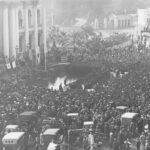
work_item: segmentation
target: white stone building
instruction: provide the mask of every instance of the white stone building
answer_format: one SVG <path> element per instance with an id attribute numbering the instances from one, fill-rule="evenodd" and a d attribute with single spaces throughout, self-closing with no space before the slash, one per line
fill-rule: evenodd
<path id="1" fill-rule="evenodd" d="M 0 52 L 1 56 L 7 57 L 9 58 L 13 56 L 16 57 L 17 54 L 20 53 L 27 51 L 29 52 L 30 57 L 36 61 L 36 64 L 40 62 L 40 58 L 41 54 L 42 53 L 46 52 L 46 18 L 45 9 L 41 7 L 40 8 L 40 4 L 39 0 L 0 0 Z"/>
<path id="2" fill-rule="evenodd" d="M 139 9 L 137 10 L 138 18 L 137 31 L 142 43 L 147 47 L 150 47 L 150 8 L 146 8 L 148 9 Z"/>
<path id="3" fill-rule="evenodd" d="M 140 33 L 143 29 L 144 31 L 144 29 L 150 22 L 150 8 L 146 9 L 139 9 L 137 10 L 138 20 L 137 26 L 138 28 L 138 33 Z"/>
<path id="4" fill-rule="evenodd" d="M 132 28 L 136 26 L 136 22 L 137 16 L 136 14 L 119 14 L 117 15 L 113 14 L 104 19 L 104 29 L 123 29 Z"/>

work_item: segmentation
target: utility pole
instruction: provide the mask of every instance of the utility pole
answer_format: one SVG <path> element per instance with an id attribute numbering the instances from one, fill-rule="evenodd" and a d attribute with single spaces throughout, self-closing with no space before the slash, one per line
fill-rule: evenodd
<path id="1" fill-rule="evenodd" d="M 51 23 L 53 27 L 54 25 L 54 2 L 55 1 L 51 0 Z"/>
<path id="2" fill-rule="evenodd" d="M 16 49 L 16 74 L 17 84 L 19 81 L 19 70 L 18 65 L 19 67 L 18 61 L 18 57 L 17 59 L 19 52 L 19 47 L 17 45 L 15 49 Z"/>
<path id="3" fill-rule="evenodd" d="M 47 71 L 47 52 L 46 51 L 44 52 L 45 58 L 45 71 Z"/>

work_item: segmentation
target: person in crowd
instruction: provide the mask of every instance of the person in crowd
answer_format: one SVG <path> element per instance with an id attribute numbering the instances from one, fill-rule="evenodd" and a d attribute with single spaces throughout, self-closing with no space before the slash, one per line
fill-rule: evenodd
<path id="1" fill-rule="evenodd" d="M 146 150 L 150 150 L 150 133 L 149 133 L 146 139 L 146 145 L 145 143 L 146 147 Z"/>
<path id="2" fill-rule="evenodd" d="M 113 150 L 119 150 L 119 144 L 116 138 L 115 137 L 113 144 Z"/>
<path id="3" fill-rule="evenodd" d="M 136 146 L 137 150 L 140 150 L 140 143 L 141 145 L 140 140 L 138 137 L 136 144 Z"/>
<path id="4" fill-rule="evenodd" d="M 94 143 L 95 145 L 94 138 L 93 131 L 94 130 L 90 129 L 90 134 L 88 136 L 88 142 L 90 149 L 90 150 L 94 150 Z"/>
<path id="5" fill-rule="evenodd" d="M 114 139 L 114 135 L 113 132 L 110 132 L 109 139 L 109 143 L 111 149 L 113 146 Z"/>
<path id="6" fill-rule="evenodd" d="M 130 150 L 131 143 L 128 137 L 126 141 L 124 141 L 124 144 L 125 150 Z"/>
<path id="7" fill-rule="evenodd" d="M 140 144 L 141 142 L 140 146 L 140 150 L 145 150 L 146 139 L 145 134 L 143 131 L 140 137 Z"/>

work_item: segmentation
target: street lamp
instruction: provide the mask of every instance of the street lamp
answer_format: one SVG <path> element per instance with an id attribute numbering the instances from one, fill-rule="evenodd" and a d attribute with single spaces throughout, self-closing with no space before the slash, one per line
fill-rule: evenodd
<path id="1" fill-rule="evenodd" d="M 45 46 L 43 46 L 44 50 L 45 60 L 45 71 L 47 71 L 47 51 Z"/>
<path id="2" fill-rule="evenodd" d="M 27 44 L 26 46 L 26 50 L 28 53 L 29 49 L 29 44 Z"/>
<path id="3" fill-rule="evenodd" d="M 19 51 L 19 46 L 16 46 L 15 51 L 16 49 L 16 57 L 18 55 Z"/>
<path id="4" fill-rule="evenodd" d="M 19 51 L 19 46 L 16 46 L 15 50 L 16 48 L 16 61 L 17 59 L 16 63 L 16 74 L 17 84 L 18 82 L 18 66 L 17 68 L 18 64 L 18 58 L 17 60 L 18 55 Z"/>

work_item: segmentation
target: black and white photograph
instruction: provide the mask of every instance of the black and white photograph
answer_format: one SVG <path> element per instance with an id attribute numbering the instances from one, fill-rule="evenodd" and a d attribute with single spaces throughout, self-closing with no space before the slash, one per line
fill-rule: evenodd
<path id="1" fill-rule="evenodd" d="M 0 0 L 0 150 L 150 150 L 150 0 Z"/>

